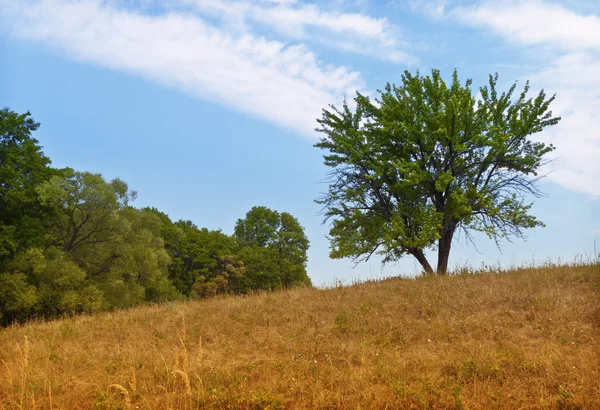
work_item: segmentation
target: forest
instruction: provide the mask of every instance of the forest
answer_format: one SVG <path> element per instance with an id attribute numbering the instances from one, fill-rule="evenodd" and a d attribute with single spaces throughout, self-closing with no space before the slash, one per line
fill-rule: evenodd
<path id="1" fill-rule="evenodd" d="M 0 326 L 33 318 L 50 318 L 68 314 L 109 310 L 143 304 L 193 298 L 204 298 L 219 294 L 244 294 L 257 290 L 273 290 L 312 285 L 306 271 L 308 242 L 299 221 L 287 212 L 278 212 L 263 206 L 255 206 L 237 221 L 233 235 L 200 227 L 188 220 L 173 221 L 167 214 L 153 207 L 137 208 L 132 205 L 137 194 L 121 179 L 106 180 L 101 174 L 67 168 L 55 169 L 33 134 L 40 126 L 29 112 L 18 113 L 6 108 L 0 110 Z"/>

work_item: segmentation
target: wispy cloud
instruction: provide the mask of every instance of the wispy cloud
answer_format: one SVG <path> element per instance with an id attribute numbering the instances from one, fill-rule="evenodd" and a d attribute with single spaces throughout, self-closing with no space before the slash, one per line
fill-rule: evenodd
<path id="1" fill-rule="evenodd" d="M 346 51 L 365 55 L 392 62 L 415 62 L 416 58 L 403 51 L 401 41 L 400 29 L 389 22 L 387 18 L 374 18 L 364 14 L 325 10 L 314 4 L 303 4 L 284 2 L 240 0 L 180 0 L 180 4 L 187 4 L 200 13 L 228 21 L 238 29 L 255 29 L 257 24 L 261 29 L 268 28 L 283 36 L 294 39 L 315 42 Z"/>
<path id="2" fill-rule="evenodd" d="M 533 51 L 537 48 L 546 51 L 546 61 L 540 61 L 540 66 L 523 76 L 532 79 L 534 87 L 544 87 L 549 93 L 557 93 L 557 98 L 553 106 L 555 112 L 564 119 L 549 131 L 535 136 L 556 145 L 558 159 L 551 164 L 550 179 L 570 189 L 600 197 L 600 96 L 600 15 L 582 14 L 563 5 L 538 0 L 518 1 L 508 0 L 482 3 L 466 6 L 452 6 L 444 1 L 424 9 L 429 16 L 457 21 L 464 25 L 488 30 L 505 39 L 512 45 Z"/>
<path id="3" fill-rule="evenodd" d="M 209 23 L 195 14 L 179 10 L 158 14 L 144 14 L 132 7 L 122 7 L 121 2 L 107 2 L 99 0 L 36 0 L 20 2 L 0 0 L 0 21 L 13 35 L 54 47 L 75 59 L 131 72 L 162 83 L 178 87 L 196 96 L 217 101 L 307 135 L 314 136 L 315 119 L 319 117 L 321 108 L 341 100 L 343 93 L 363 88 L 364 84 L 361 74 L 347 67 L 325 64 L 303 43 L 290 44 L 245 32 L 235 33 Z"/>
<path id="4" fill-rule="evenodd" d="M 567 51 L 600 49 L 600 17 L 595 15 L 581 15 L 561 5 L 537 0 L 527 1 L 506 1 L 486 2 L 475 6 L 465 7 L 457 7 L 451 10 L 452 16 L 465 24 L 486 27 L 507 38 L 524 45 L 546 45 Z"/>

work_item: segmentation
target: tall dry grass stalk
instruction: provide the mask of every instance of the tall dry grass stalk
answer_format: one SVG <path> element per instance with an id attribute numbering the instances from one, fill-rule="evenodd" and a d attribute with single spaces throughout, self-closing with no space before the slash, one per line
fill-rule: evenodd
<path id="1" fill-rule="evenodd" d="M 123 399 L 124 404 L 126 409 L 131 407 L 131 401 L 129 391 L 123 386 L 119 384 L 111 384 L 108 389 L 113 389 L 119 392 Z"/>
<path id="2" fill-rule="evenodd" d="M 600 409 L 600 264 L 586 266 L 549 266 L 543 268 L 411 279 L 396 279 L 324 289 L 305 289 L 146 307 L 139 309 L 8 327 L 0 331 L 0 409 L 219 409 L 224 408 L 435 409 L 546 409 Z"/>
<path id="3" fill-rule="evenodd" d="M 137 380 L 135 371 L 133 367 L 130 367 L 131 381 L 129 382 L 129 386 L 132 392 L 135 393 L 137 389 Z"/>
<path id="4" fill-rule="evenodd" d="M 17 342 L 17 352 L 19 369 L 20 381 L 20 396 L 19 407 L 22 409 L 25 402 L 25 395 L 27 391 L 27 372 L 29 365 L 29 341 L 27 336 L 24 336 L 23 348 Z"/>
<path id="5" fill-rule="evenodd" d="M 189 371 L 190 366 L 188 354 L 186 346 L 184 341 L 180 334 L 177 334 L 180 343 L 176 346 L 175 355 L 175 369 L 180 368 L 186 371 Z"/>
<path id="6" fill-rule="evenodd" d="M 186 394 L 191 396 L 192 392 L 191 390 L 191 386 L 189 378 L 187 372 L 178 369 L 173 371 L 173 377 L 180 376 L 185 386 L 185 390 Z"/>

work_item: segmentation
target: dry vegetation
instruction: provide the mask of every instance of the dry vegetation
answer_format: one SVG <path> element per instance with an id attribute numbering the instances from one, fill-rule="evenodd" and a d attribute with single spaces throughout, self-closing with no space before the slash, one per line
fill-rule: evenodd
<path id="1" fill-rule="evenodd" d="M 410 408 L 507 408 L 600 408 L 600 265 L 553 267 L 414 279 L 396 279 L 322 290 L 309 289 L 180 303 L 12 327 L 0 331 L 0 409 L 89 409 L 296 408 L 387 409 Z"/>

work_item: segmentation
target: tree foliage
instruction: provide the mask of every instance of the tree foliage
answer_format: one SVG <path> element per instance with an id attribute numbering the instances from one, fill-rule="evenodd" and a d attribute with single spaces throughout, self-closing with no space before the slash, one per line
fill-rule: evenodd
<path id="1" fill-rule="evenodd" d="M 289 288 L 306 284 L 311 285 L 306 273 L 307 253 L 309 242 L 305 235 L 302 227 L 296 218 L 286 212 L 279 213 L 263 206 L 255 206 L 248 212 L 244 218 L 237 221 L 234 232 L 234 236 L 242 247 L 240 251 L 240 256 L 248 268 L 248 275 L 258 288 L 267 289 Z"/>
<path id="2" fill-rule="evenodd" d="M 177 298 L 179 294 L 168 279 L 168 267 L 170 258 L 164 247 L 160 232 L 160 219 L 150 212 L 129 207 L 126 202 L 133 196 L 129 191 L 126 184 L 118 180 L 107 182 L 98 174 L 81 173 L 70 170 L 61 176 L 55 176 L 36 187 L 39 203 L 47 207 L 50 220 L 44 236 L 44 243 L 30 247 L 19 253 L 1 270 L 0 279 L 11 290 L 2 294 L 0 322 L 21 319 L 34 314 L 40 316 L 53 316 L 65 313 L 89 312 Z"/>
<path id="3" fill-rule="evenodd" d="M 127 185 L 117 178 L 108 184 L 101 175 L 87 172 L 76 172 L 68 169 L 63 176 L 55 176 L 35 190 L 43 204 L 52 209 L 53 222 L 50 230 L 53 238 L 51 245 L 57 245 L 67 252 L 77 253 L 78 249 L 111 241 L 115 234 L 120 228 L 117 217 L 118 213 L 126 207 L 130 199 L 135 197 L 135 192 L 128 192 Z"/>
<path id="4" fill-rule="evenodd" d="M 46 226 L 47 210 L 39 202 L 35 190 L 38 185 L 46 181 L 60 171 L 50 168 L 50 159 L 44 155 L 37 140 L 31 135 L 40 125 L 32 119 L 29 112 L 18 114 L 4 107 L 0 112 L 0 267 L 17 253 L 28 247 L 41 244 Z"/>
<path id="5" fill-rule="evenodd" d="M 208 275 L 201 275 L 197 277 L 193 287 L 196 294 L 202 297 L 214 296 L 218 294 L 244 294 L 249 292 L 253 287 L 246 273 L 246 268 L 243 262 L 234 255 L 225 255 L 217 258 L 217 262 L 214 270 Z"/>
<path id="6" fill-rule="evenodd" d="M 195 286 L 198 278 L 209 281 L 219 275 L 220 264 L 221 258 L 234 253 L 236 246 L 234 238 L 219 231 L 211 231 L 205 228 L 200 228 L 190 221 L 182 221 L 172 222 L 167 215 L 155 209 L 149 210 L 158 215 L 161 221 L 161 234 L 165 242 L 165 247 L 169 253 L 172 262 L 169 268 L 169 277 L 171 281 L 181 293 L 187 296 L 192 296 L 196 293 Z M 210 294 L 206 292 L 199 292 L 204 296 Z"/>
<path id="7" fill-rule="evenodd" d="M 542 175 L 538 174 L 546 154 L 553 150 L 553 146 L 531 140 L 530 136 L 559 121 L 548 108 L 555 97 L 547 98 L 543 91 L 533 98 L 528 97 L 529 83 L 516 95 L 516 83 L 503 93 L 497 91 L 498 76 L 489 76 L 489 84 L 479 89 L 480 97 L 476 99 L 471 88 L 471 79 L 461 85 L 456 70 L 449 85 L 442 78 L 439 70 L 433 70 L 430 76 L 415 75 L 405 72 L 399 86 L 388 84 L 375 101 L 357 92 L 354 108 L 345 101 L 341 109 L 324 110 L 317 130 L 325 135 L 315 146 L 325 150 L 324 163 L 331 169 L 328 192 L 316 202 L 324 206 L 326 218 L 331 221 L 331 257 L 351 257 L 358 261 L 368 259 L 374 252 L 383 255 L 385 261 L 394 261 L 408 254 L 416 258 L 426 272 L 434 272 L 423 251 L 429 248 L 438 248 L 437 273 L 444 274 L 447 270 L 448 259 L 454 234 L 461 228 L 469 239 L 472 231 L 482 232 L 497 241 L 502 238 L 523 237 L 524 229 L 544 225 L 529 213 L 532 204 L 525 201 L 530 196 L 541 196 L 537 184 Z"/>

